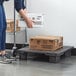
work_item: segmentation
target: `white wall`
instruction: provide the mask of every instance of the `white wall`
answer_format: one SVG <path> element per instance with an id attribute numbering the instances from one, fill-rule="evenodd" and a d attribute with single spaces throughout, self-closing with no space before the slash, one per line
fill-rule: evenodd
<path id="1" fill-rule="evenodd" d="M 29 12 L 36 13 L 43 13 L 44 15 L 44 26 L 41 28 L 28 29 L 28 40 L 31 36 L 38 35 L 60 35 L 64 37 L 64 45 L 71 45 L 76 47 L 76 38 L 75 34 L 76 30 L 75 31 L 76 25 L 75 27 L 76 23 L 76 0 L 27 0 L 27 8 Z M 7 8 L 8 6 L 10 10 L 9 4 L 10 5 L 9 3 L 7 6 Z M 9 17 L 12 15 L 8 16 L 10 15 L 7 16 Z"/>
<path id="2" fill-rule="evenodd" d="M 14 11 L 13 12 L 14 8 L 13 0 L 9 0 L 9 1 L 4 2 L 4 5 L 6 14 L 6 18 L 11 19 L 15 18 L 14 17 L 14 13 L 13 15 Z"/>
<path id="3" fill-rule="evenodd" d="M 76 34 L 75 36 L 76 28 L 76 0 L 27 0 L 28 4 L 28 8 L 30 12 L 39 12 L 44 13 L 44 22 L 45 20 L 44 25 L 44 27 L 43 28 L 45 32 L 46 30 L 45 34 L 52 35 L 62 35 L 64 38 L 64 45 L 71 45 L 76 47 Z M 41 31 L 42 33 L 44 32 L 42 31 Z"/>

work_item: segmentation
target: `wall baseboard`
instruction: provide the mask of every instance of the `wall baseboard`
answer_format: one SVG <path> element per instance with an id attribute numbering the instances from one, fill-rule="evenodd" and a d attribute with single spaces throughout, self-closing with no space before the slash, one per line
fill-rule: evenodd
<path id="1" fill-rule="evenodd" d="M 13 43 L 6 43 L 6 49 L 12 49 L 14 45 Z M 21 49 L 20 48 L 28 46 L 28 44 L 16 44 L 17 49 Z"/>

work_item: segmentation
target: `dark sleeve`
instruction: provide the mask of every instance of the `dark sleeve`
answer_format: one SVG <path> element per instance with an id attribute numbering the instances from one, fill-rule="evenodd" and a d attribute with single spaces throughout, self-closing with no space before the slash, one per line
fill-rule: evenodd
<path id="1" fill-rule="evenodd" d="M 24 0 L 15 0 L 15 8 L 17 11 L 18 13 L 19 11 L 19 10 L 27 8 L 24 6 Z"/>
<path id="2" fill-rule="evenodd" d="M 24 10 L 26 7 L 24 4 L 24 0 L 22 2 L 22 6 Z"/>

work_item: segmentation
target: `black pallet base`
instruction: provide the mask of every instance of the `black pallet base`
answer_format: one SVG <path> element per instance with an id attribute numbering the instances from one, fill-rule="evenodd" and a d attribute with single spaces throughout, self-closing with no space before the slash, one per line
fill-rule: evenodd
<path id="1" fill-rule="evenodd" d="M 19 59 L 24 60 L 26 60 L 30 58 L 31 59 L 33 59 L 40 55 L 44 55 L 48 56 L 49 63 L 50 62 L 55 62 L 53 63 L 58 62 L 60 61 L 62 56 L 66 57 L 70 57 L 71 56 L 71 52 L 73 48 L 72 46 L 63 46 L 63 48 L 59 49 L 56 51 L 43 51 L 35 50 L 31 50 L 27 47 L 23 48 L 18 50 L 19 54 Z"/>

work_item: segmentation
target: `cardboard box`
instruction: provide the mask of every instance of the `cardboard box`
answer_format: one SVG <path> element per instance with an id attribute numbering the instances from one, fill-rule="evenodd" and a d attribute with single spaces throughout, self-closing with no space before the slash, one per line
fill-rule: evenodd
<path id="1" fill-rule="evenodd" d="M 29 44 L 29 48 L 33 50 L 46 50 L 46 51 L 50 50 L 51 51 L 52 50 L 56 50 L 62 47 L 63 47 L 63 37 L 61 36 L 36 36 L 31 38 L 30 39 Z"/>
<path id="2" fill-rule="evenodd" d="M 6 20 L 7 24 L 7 27 L 14 28 L 14 20 L 12 19 L 8 19 Z M 16 27 L 18 27 L 18 20 L 16 20 Z"/>
<path id="3" fill-rule="evenodd" d="M 14 32 L 14 20 L 12 19 L 7 19 L 6 23 L 7 21 L 7 27 L 6 32 Z M 15 25 L 16 31 L 20 31 L 20 27 L 18 27 L 18 20 L 16 20 L 16 27 Z"/>
<path id="4" fill-rule="evenodd" d="M 14 32 L 14 28 L 7 28 L 6 32 Z M 20 31 L 20 27 L 16 27 L 16 32 Z"/>

